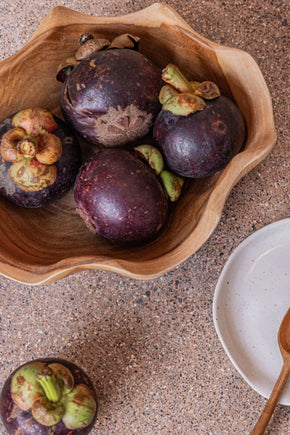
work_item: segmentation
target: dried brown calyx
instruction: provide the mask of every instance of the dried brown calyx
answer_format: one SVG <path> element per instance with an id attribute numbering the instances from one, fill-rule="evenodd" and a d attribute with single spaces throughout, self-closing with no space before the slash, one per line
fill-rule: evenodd
<path id="1" fill-rule="evenodd" d="M 138 47 L 140 38 L 136 36 L 129 34 L 122 34 L 117 36 L 110 41 L 104 38 L 95 38 L 91 33 L 85 33 L 80 36 L 79 41 L 79 47 L 74 56 L 68 58 L 58 66 L 57 71 L 56 77 L 59 82 L 64 82 L 74 67 L 87 57 L 96 52 L 107 49 L 120 49 L 125 48 L 129 49 L 138 50 Z"/>
<path id="2" fill-rule="evenodd" d="M 78 49 L 75 54 L 75 58 L 78 62 L 84 59 L 91 54 L 95 52 L 97 52 L 103 49 L 108 47 L 110 45 L 110 41 L 109 41 L 105 39 L 97 39 L 91 38 L 93 39 L 87 39 Z"/>
<path id="3" fill-rule="evenodd" d="M 110 46 L 109 44 L 108 49 L 118 48 L 120 49 L 124 48 L 138 50 L 138 49 L 140 38 L 136 36 L 129 34 L 121 34 L 116 37 L 112 40 Z"/>
<path id="4" fill-rule="evenodd" d="M 3 160 L 12 163 L 9 170 L 9 175 L 17 186 L 23 190 L 28 191 L 38 191 L 54 183 L 57 176 L 57 169 L 55 164 L 62 154 L 62 144 L 60 139 L 53 133 L 57 127 L 57 125 L 51 113 L 44 109 L 35 107 L 22 110 L 15 115 L 12 120 L 12 129 L 8 130 L 3 136 L 0 145 L 0 154 Z"/>
<path id="5" fill-rule="evenodd" d="M 195 81 L 188 81 L 178 67 L 172 64 L 168 64 L 162 71 L 162 78 L 167 84 L 162 87 L 159 96 L 160 103 L 162 104 L 162 109 L 170 111 L 176 115 L 186 116 L 197 111 L 203 110 L 206 106 L 206 100 L 210 100 L 220 96 L 220 91 L 217 85 L 211 81 L 205 81 L 201 82 Z"/>

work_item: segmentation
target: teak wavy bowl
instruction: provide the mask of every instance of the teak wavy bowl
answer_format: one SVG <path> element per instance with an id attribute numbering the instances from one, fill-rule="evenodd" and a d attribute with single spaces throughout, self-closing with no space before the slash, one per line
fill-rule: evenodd
<path id="1" fill-rule="evenodd" d="M 223 172 L 212 177 L 193 181 L 174 208 L 167 226 L 157 239 L 143 246 L 127 248 L 116 247 L 90 233 L 75 211 L 72 192 L 62 199 L 47 207 L 39 209 L 26 209 L 18 207 L 1 198 L 0 207 L 0 274 L 27 284 L 49 283 L 75 272 L 87 269 L 103 269 L 142 279 L 158 276 L 178 265 L 200 248 L 213 232 L 219 221 L 226 200 L 234 185 L 269 153 L 276 141 L 276 135 L 273 118 L 271 99 L 261 72 L 252 57 L 244 51 L 223 46 L 210 41 L 192 30 L 176 12 L 162 3 L 156 3 L 141 11 L 120 17 L 97 17 L 85 15 L 63 7 L 56 7 L 43 21 L 29 42 L 16 54 L 0 63 L 1 97 L 0 115 L 1 119 L 23 108 L 34 106 L 44 107 L 60 116 L 59 98 L 61 84 L 55 79 L 57 66 L 75 52 L 80 34 L 89 32 L 109 39 L 121 33 L 130 33 L 141 37 L 139 49 L 161 67 L 170 62 L 178 65 L 188 77 L 198 80 L 202 79 L 213 80 L 220 86 L 222 93 L 235 99 L 246 120 L 248 135 L 245 147 L 228 165 Z"/>

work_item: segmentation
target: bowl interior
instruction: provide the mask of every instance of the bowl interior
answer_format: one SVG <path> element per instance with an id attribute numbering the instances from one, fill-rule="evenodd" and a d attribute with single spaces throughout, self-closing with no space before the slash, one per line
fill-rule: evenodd
<path id="1" fill-rule="evenodd" d="M 178 247 L 190 238 L 204 213 L 211 195 L 218 187 L 225 172 L 211 177 L 189 182 L 180 200 L 173 206 L 168 224 L 157 239 L 145 245 L 137 247 L 123 247 L 115 246 L 90 233 L 76 212 L 72 192 L 60 200 L 47 207 L 39 209 L 22 209 L 1 198 L 0 211 L 0 226 L 1 242 L 0 249 L 1 273 L 7 274 L 8 267 L 13 267 L 14 278 L 22 280 L 21 275 L 14 271 L 20 270 L 37 274 L 48 273 L 61 265 L 67 267 L 74 265 L 81 268 L 91 264 L 110 269 L 110 264 L 125 264 L 136 274 L 146 275 L 146 263 L 152 264 L 158 259 L 164 258 L 163 267 L 159 265 L 157 269 L 148 273 L 158 274 L 178 263 L 192 253 L 188 247 L 178 252 Z M 44 107 L 52 111 L 56 116 L 61 116 L 59 100 L 61 84 L 55 79 L 57 66 L 66 58 L 74 54 L 78 45 L 79 36 L 83 33 L 90 32 L 97 36 L 111 39 L 118 34 L 127 33 L 140 36 L 141 40 L 139 50 L 161 67 L 169 63 L 175 63 L 182 69 L 188 78 L 196 80 L 213 80 L 219 85 L 223 94 L 232 97 L 235 92 L 242 98 L 237 102 L 246 119 L 249 138 L 252 134 L 253 124 L 252 96 L 246 90 L 246 85 L 226 76 L 218 58 L 215 45 L 208 43 L 196 34 L 190 34 L 179 26 L 163 23 L 157 27 L 148 24 L 140 25 L 128 24 L 124 22 L 73 23 L 55 27 L 38 34 L 18 53 L 0 64 L 0 82 L 5 83 L 0 110 L 1 119 L 25 107 L 34 106 Z M 217 207 L 217 215 L 221 210 L 228 192 L 226 192 Z M 166 265 L 166 256 L 173 252 L 175 259 Z M 203 235 L 199 235 L 200 240 L 206 239 L 210 232 L 206 227 Z M 253 144 L 248 140 L 244 149 L 250 149 Z M 232 184 L 238 180 L 233 176 Z"/>

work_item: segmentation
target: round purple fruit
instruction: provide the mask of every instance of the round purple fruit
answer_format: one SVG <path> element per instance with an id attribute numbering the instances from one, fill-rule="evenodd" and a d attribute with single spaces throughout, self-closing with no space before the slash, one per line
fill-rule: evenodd
<path id="1" fill-rule="evenodd" d="M 64 81 L 61 94 L 61 105 L 64 116 L 68 123 L 81 135 L 91 143 L 111 147 L 120 146 L 133 141 L 144 136 L 149 132 L 160 109 L 158 98 L 161 82 L 161 70 L 142 54 L 134 50 L 136 40 L 130 35 L 122 35 L 124 40 L 133 43 L 133 48 L 121 48 L 123 41 L 121 37 L 111 43 L 93 39 L 86 40 L 79 50 L 85 47 L 81 55 L 77 52 L 76 58 L 59 71 L 60 80 Z M 126 42 L 123 46 L 127 47 Z"/>
<path id="2" fill-rule="evenodd" d="M 89 228 L 95 233 L 115 243 L 140 243 L 151 239 L 156 236 L 166 222 L 168 211 L 168 202 L 167 195 L 155 173 L 149 166 L 127 150 L 111 148 L 100 151 L 83 165 L 77 177 L 75 187 L 75 199 L 77 206 L 77 210 Z"/>
<path id="3" fill-rule="evenodd" d="M 163 80 L 169 83 L 161 89 L 160 100 L 163 104 L 162 109 L 156 119 L 153 132 L 154 140 L 161 151 L 168 166 L 171 170 L 183 177 L 198 178 L 210 176 L 224 169 L 229 162 L 241 148 L 245 140 L 246 130 L 244 118 L 235 103 L 225 96 L 220 96 L 219 90 L 213 82 L 189 82 L 174 65 L 168 65 L 163 72 Z"/>

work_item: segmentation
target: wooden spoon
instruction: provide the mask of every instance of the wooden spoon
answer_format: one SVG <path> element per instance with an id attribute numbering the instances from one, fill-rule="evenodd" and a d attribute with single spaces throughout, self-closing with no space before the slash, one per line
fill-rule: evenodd
<path id="1" fill-rule="evenodd" d="M 287 380 L 290 372 L 290 308 L 289 308 L 283 319 L 279 329 L 278 336 L 278 342 L 281 354 L 283 358 L 284 363 L 282 369 L 278 378 L 275 384 L 272 392 L 262 412 L 260 417 L 250 435 L 262 435 L 266 428 L 274 410 L 280 395 Z"/>

